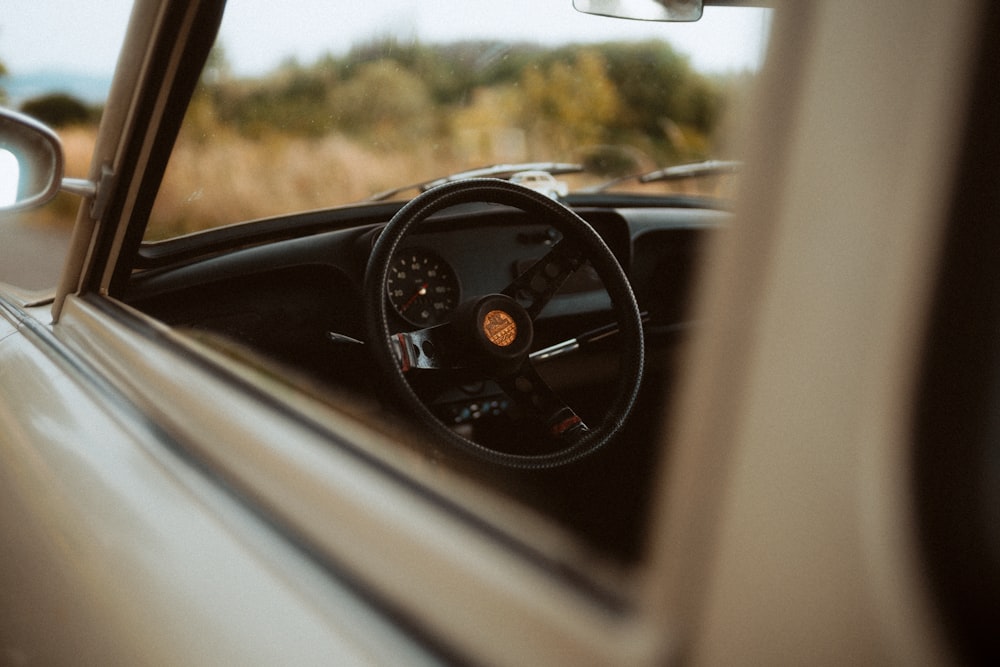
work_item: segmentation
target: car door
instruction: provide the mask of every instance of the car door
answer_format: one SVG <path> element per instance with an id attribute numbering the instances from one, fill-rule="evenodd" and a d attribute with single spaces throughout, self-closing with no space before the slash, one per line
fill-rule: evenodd
<path id="1" fill-rule="evenodd" d="M 751 177 L 738 211 L 744 223 L 714 244 L 705 263 L 698 309 L 710 325 L 693 341 L 671 424 L 645 553 L 637 567 L 624 572 L 580 565 L 579 547 L 533 515 L 446 471 L 401 460 L 395 432 L 339 405 L 329 406 L 118 301 L 141 239 L 129 222 L 147 214 L 181 111 L 209 47 L 217 3 L 140 3 L 90 177 L 99 187 L 80 212 L 66 272 L 51 308 L 4 297 L 0 328 L 4 444 L 2 518 L 5 591 L 17 591 L 6 609 L 4 647 L 11 659 L 62 662 L 458 662 L 516 664 L 948 663 L 958 659 L 925 576 L 912 507 L 910 419 L 945 211 L 952 190 L 972 58 L 968 45 L 983 40 L 982 5 L 902 2 L 786 3 L 778 13 L 748 152 L 766 166 Z M 60 642 L 44 642 L 53 619 L 63 621 Z"/>
<path id="2" fill-rule="evenodd" d="M 574 546 L 553 539 L 542 522 L 453 475 L 435 470 L 405 477 L 384 448 L 391 434 L 274 381 L 264 370 L 232 361 L 117 301 L 125 281 L 182 112 L 210 48 L 222 3 L 139 2 L 135 8 L 88 178 L 94 187 L 81 206 L 62 280 L 53 300 L 33 304 L 5 296 L 3 349 L 5 454 L 4 533 L 20 535 L 6 544 L 4 582 L 15 598 L 5 609 L 4 642 L 12 659 L 65 662 L 245 663 L 403 662 L 453 660 L 599 663 L 659 644 L 655 633 L 637 632 L 611 621 L 627 604 L 620 592 L 563 570 L 562 559 L 579 560 Z M 48 619 L 64 616 L 58 641 L 46 642 Z"/>

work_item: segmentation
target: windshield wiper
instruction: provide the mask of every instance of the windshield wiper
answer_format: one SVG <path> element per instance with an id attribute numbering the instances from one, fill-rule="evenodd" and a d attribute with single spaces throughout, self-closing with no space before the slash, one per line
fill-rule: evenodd
<path id="1" fill-rule="evenodd" d="M 634 174 L 614 179 L 598 185 L 582 190 L 582 192 L 594 193 L 603 191 L 621 183 L 632 181 L 643 183 L 700 178 L 711 176 L 738 173 L 744 164 L 740 161 L 722 160 L 709 160 L 702 162 L 671 166 L 640 174 Z"/>
<path id="2" fill-rule="evenodd" d="M 577 173 L 583 171 L 583 166 L 575 163 L 536 162 L 532 163 L 498 164 L 459 172 L 443 177 L 402 186 L 374 194 L 366 201 L 383 201 L 408 190 L 418 190 L 422 192 L 449 182 L 474 178 L 507 178 L 521 172 L 528 171 L 543 171 L 553 175 L 572 173 Z"/>

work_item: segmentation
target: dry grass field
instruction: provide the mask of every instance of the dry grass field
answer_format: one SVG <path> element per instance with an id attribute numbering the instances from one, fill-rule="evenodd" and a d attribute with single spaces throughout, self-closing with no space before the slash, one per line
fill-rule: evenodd
<path id="1" fill-rule="evenodd" d="M 240 221 L 255 219 L 289 211 L 314 209 L 362 200 L 379 191 L 425 178 L 446 174 L 456 169 L 449 161 L 426 151 L 376 151 L 342 135 L 332 134 L 315 138 L 277 135 L 263 138 L 249 138 L 235 134 L 226 134 L 204 143 L 181 139 L 177 144 L 156 203 L 147 238 L 161 238 Z"/>
<path id="2" fill-rule="evenodd" d="M 724 130 L 726 110 L 746 87 L 746 76 L 711 79 L 697 73 L 665 43 L 602 43 L 579 52 L 524 45 L 504 51 L 504 59 L 485 69 L 478 66 L 478 54 L 491 45 L 470 42 L 447 45 L 402 44 L 392 39 L 363 44 L 338 60 L 330 56 L 311 65 L 289 64 L 257 79 L 228 78 L 221 51 L 191 103 L 150 218 L 145 238 L 154 240 L 283 213 L 324 208 L 361 201 L 378 192 L 490 164 L 541 161 L 588 163 L 594 174 L 562 176 L 572 191 L 619 176 L 719 155 L 715 149 Z M 67 176 L 86 177 L 97 128 L 79 126 L 59 128 L 67 158 Z M 79 200 L 63 194 L 54 203 L 25 217 L 33 224 L 68 228 L 75 218 Z M 708 181 L 640 186 L 641 192 L 650 193 L 716 186 Z"/>
<path id="3" fill-rule="evenodd" d="M 478 137 L 465 141 L 465 149 L 435 150 L 434 143 L 411 142 L 397 150 L 379 149 L 338 133 L 317 137 L 290 136 L 281 134 L 252 138 L 218 128 L 208 140 L 195 140 L 183 134 L 177 142 L 145 236 L 152 241 L 213 227 L 295 211 L 310 210 L 361 201 L 380 191 L 491 163 L 541 159 L 547 149 L 534 146 L 537 155 L 525 154 L 521 141 L 490 142 Z M 66 176 L 86 178 L 97 128 L 72 127 L 59 130 L 66 155 Z M 19 215 L 19 220 L 33 225 L 68 230 L 75 220 L 79 199 L 62 193 L 51 205 Z M 693 182 L 640 186 L 643 193 L 678 192 L 693 194 L 724 195 L 718 180 Z M 593 175 L 560 176 L 574 189 L 600 182 L 602 177 Z M 639 169 L 655 169 L 655 163 L 640 161 Z M 507 145 L 489 150 L 482 147 L 493 142 Z M 412 190 L 401 194 L 412 197 Z"/>

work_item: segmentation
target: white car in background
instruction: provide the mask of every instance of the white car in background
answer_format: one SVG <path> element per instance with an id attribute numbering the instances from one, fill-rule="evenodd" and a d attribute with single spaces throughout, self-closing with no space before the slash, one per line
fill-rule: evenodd
<path id="1" fill-rule="evenodd" d="M 511 176 L 509 180 L 554 199 L 566 196 L 568 193 L 568 186 L 565 182 L 559 181 L 553 176 L 547 172 L 543 171 L 522 171 Z"/>

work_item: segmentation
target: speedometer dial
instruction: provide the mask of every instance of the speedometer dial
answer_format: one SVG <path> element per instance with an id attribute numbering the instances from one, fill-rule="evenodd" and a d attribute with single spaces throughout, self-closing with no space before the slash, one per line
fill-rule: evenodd
<path id="1" fill-rule="evenodd" d="M 440 323 L 458 304 L 460 293 L 458 280 L 450 265 L 437 254 L 425 249 L 411 248 L 400 252 L 395 256 L 388 274 L 387 287 L 389 300 L 398 314 L 411 324 L 424 327 Z"/>

